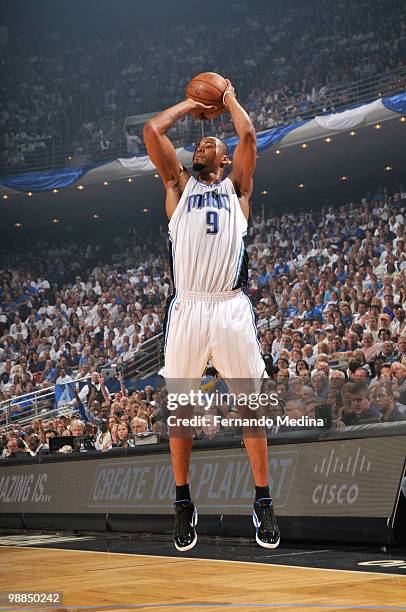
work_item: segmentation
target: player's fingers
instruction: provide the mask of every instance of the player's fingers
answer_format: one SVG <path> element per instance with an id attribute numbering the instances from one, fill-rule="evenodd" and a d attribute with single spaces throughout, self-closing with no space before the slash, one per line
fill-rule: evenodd
<path id="1" fill-rule="evenodd" d="M 216 106 L 214 105 L 206 105 L 202 103 L 198 102 L 197 103 L 195 103 L 199 106 L 197 106 L 200 111 L 212 111 L 216 110 Z"/>

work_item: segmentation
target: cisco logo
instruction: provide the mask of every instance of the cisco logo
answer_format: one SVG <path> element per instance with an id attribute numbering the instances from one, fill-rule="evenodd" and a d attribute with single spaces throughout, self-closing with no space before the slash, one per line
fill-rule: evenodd
<path id="1" fill-rule="evenodd" d="M 318 463 L 314 467 L 313 472 L 323 478 L 323 482 L 316 485 L 313 491 L 312 498 L 312 503 L 316 505 L 329 504 L 337 504 L 341 505 L 348 504 L 354 504 L 358 499 L 360 487 L 358 483 L 354 482 L 354 478 L 363 472 L 370 472 L 372 462 L 368 461 L 365 454 L 361 455 L 361 449 L 359 446 L 354 457 L 352 454 L 344 456 L 336 453 L 334 449 Z"/>

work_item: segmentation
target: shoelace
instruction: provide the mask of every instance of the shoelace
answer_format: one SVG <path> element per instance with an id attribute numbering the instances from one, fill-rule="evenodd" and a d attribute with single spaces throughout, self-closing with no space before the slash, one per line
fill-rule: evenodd
<path id="1" fill-rule="evenodd" d="M 181 506 L 180 511 L 176 513 L 176 530 L 178 534 L 181 534 L 190 531 L 191 527 L 190 522 L 190 513 L 187 506 Z"/>
<path id="2" fill-rule="evenodd" d="M 275 530 L 273 512 L 273 505 L 270 499 L 267 503 L 261 503 L 261 501 L 265 501 L 266 499 L 265 497 L 264 500 L 258 500 L 258 505 L 260 506 L 262 515 L 261 526 L 267 529 Z"/>
<path id="3" fill-rule="evenodd" d="M 262 512 L 262 519 L 263 519 L 260 525 L 267 529 L 273 530 L 274 528 L 273 516 L 272 509 L 272 505 L 269 504 L 261 506 Z"/>

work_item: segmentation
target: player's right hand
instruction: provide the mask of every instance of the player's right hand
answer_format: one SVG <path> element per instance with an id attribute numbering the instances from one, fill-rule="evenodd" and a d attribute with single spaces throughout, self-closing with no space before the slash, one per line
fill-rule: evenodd
<path id="1" fill-rule="evenodd" d="M 189 113 L 196 119 L 204 119 L 204 112 L 210 112 L 216 110 L 216 106 L 212 105 L 206 105 L 202 103 L 196 101 L 191 98 L 187 98 L 189 103 L 190 107 Z"/>

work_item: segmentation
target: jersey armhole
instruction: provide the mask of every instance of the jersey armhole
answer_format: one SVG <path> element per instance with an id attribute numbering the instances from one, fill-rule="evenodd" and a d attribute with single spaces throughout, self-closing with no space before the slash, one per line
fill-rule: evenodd
<path id="1" fill-rule="evenodd" d="M 249 222 L 247 218 L 246 218 L 241 206 L 237 192 L 233 183 L 231 179 L 230 179 L 228 175 L 224 180 L 224 181 L 228 180 L 232 187 L 233 193 L 236 197 L 238 201 L 238 211 L 240 211 L 235 214 L 240 214 L 243 221 L 244 229 L 245 227 L 244 232 L 247 232 L 248 228 L 248 224 Z M 248 205 L 249 207 L 249 202 Z"/>
<path id="2" fill-rule="evenodd" d="M 189 191 L 189 186 L 190 182 L 193 178 L 194 182 L 196 179 L 191 175 L 188 180 L 183 191 L 179 201 L 168 223 L 168 228 L 169 234 L 170 234 L 174 226 L 176 220 L 180 213 L 180 211 L 182 207 L 185 200 L 186 195 Z"/>
<path id="3" fill-rule="evenodd" d="M 231 176 L 227 176 L 224 180 L 228 180 L 232 187 L 234 194 L 238 196 L 237 191 L 233 182 L 230 177 Z"/>

